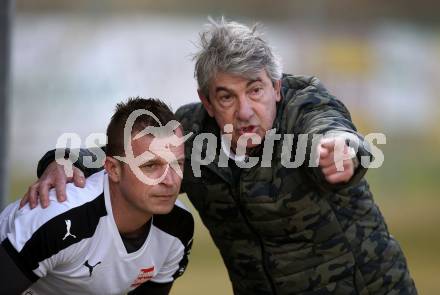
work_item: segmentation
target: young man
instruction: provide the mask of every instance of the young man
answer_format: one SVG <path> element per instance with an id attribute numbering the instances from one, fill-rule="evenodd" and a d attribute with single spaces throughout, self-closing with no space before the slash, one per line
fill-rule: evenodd
<path id="1" fill-rule="evenodd" d="M 256 28 L 249 28 L 239 23 L 222 21 L 212 22 L 201 35 L 200 50 L 196 56 L 195 74 L 198 81 L 200 102 L 181 107 L 176 114 L 188 134 L 192 131 L 192 137 L 185 143 L 186 157 L 182 188 L 196 208 L 220 252 L 227 268 L 235 294 L 417 294 L 416 288 L 407 268 L 406 260 L 398 243 L 389 233 L 383 217 L 375 203 L 364 175 L 367 169 L 358 163 L 372 156 L 363 144 L 359 144 L 357 154 L 351 153 L 346 140 L 356 138 L 362 143 L 363 138 L 356 130 L 346 107 L 329 93 L 316 78 L 282 74 L 280 62 Z M 40 179 L 27 195 L 34 205 L 38 191 L 44 204 L 49 186 L 57 186 L 61 201 L 66 178 L 62 169 L 53 162 L 53 153 L 44 157 L 39 166 Z M 328 133 L 338 135 L 333 138 L 319 140 L 316 150 L 311 144 L 316 135 Z M 289 162 L 301 158 L 301 147 L 305 154 L 299 166 Z M 78 169 L 74 181 L 83 180 Z M 203 139 L 213 138 L 217 139 L 207 145 Z M 281 135 L 278 139 L 270 134 Z M 86 174 L 91 173 L 82 167 Z"/>
<path id="2" fill-rule="evenodd" d="M 28 207 L 19 209 L 19 202 L 12 203 L 0 214 L 0 273 L 1 289 L 4 294 L 18 294 L 26 290 L 25 294 L 126 294 L 168 294 L 174 280 L 185 272 L 193 236 L 194 224 L 192 216 L 176 198 L 180 190 L 181 178 L 172 165 L 184 165 L 184 145 L 174 145 L 170 140 L 183 137 L 181 127 L 174 130 L 173 134 L 156 137 L 149 134 L 139 137 L 139 133 L 150 126 L 158 127 L 160 123 L 146 113 L 134 119 L 130 135 L 125 138 L 131 142 L 129 153 L 135 157 L 149 155 L 139 168 L 140 177 L 131 167 L 131 163 L 119 160 L 128 157 L 127 144 L 124 140 L 124 128 L 129 117 L 135 111 L 148 110 L 164 125 L 175 119 L 174 115 L 164 103 L 158 100 L 137 98 L 118 105 L 107 130 L 108 141 L 105 162 L 105 170 L 90 176 L 84 188 L 78 188 L 73 185 L 67 185 L 68 202 L 56 203 L 46 209 L 39 207 L 33 210 Z M 143 183 L 142 177 L 159 181 L 155 184 Z M 50 198 L 55 199 L 55 191 L 50 191 Z M 170 144 L 156 144 L 157 141 Z"/>

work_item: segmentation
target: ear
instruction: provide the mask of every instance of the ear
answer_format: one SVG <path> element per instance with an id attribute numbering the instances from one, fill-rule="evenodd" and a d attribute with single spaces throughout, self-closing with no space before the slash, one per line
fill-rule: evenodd
<path id="1" fill-rule="evenodd" d="M 107 156 L 105 160 L 105 164 L 104 165 L 105 169 L 107 172 L 110 180 L 117 183 L 118 182 L 120 181 L 121 177 L 122 164 L 119 161 L 112 157 Z"/>
<path id="2" fill-rule="evenodd" d="M 274 89 L 276 97 L 276 102 L 282 101 L 280 100 L 282 99 L 281 92 L 281 80 L 276 80 L 274 83 Z"/>
<path id="3" fill-rule="evenodd" d="M 213 107 L 211 103 L 207 97 L 202 93 L 200 89 L 198 89 L 198 95 L 206 111 L 208 112 L 209 116 L 214 117 L 214 112 Z"/>

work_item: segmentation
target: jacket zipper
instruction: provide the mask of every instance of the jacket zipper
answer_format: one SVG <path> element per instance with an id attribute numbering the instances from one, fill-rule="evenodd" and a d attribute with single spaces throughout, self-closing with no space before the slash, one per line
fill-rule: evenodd
<path id="1" fill-rule="evenodd" d="M 238 199 L 236 199 L 237 204 L 240 211 L 248 227 L 257 238 L 259 242 L 261 250 L 262 261 L 262 265 L 264 273 L 268 281 L 273 295 L 277 294 L 275 285 L 267 267 L 267 257 L 264 244 L 262 238 L 250 223 L 245 213 L 240 200 L 241 199 L 242 191 L 242 183 L 240 180 L 239 185 L 239 194 Z M 241 177 L 241 172 L 240 174 L 240 179 Z"/>

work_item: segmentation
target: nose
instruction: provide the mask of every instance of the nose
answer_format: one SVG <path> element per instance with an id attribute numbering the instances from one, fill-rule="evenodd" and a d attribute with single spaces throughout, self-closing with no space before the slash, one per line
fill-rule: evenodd
<path id="1" fill-rule="evenodd" d="M 253 108 L 251 103 L 247 97 L 244 96 L 239 98 L 239 104 L 237 112 L 237 118 L 241 121 L 249 121 L 251 117 L 252 117 L 254 113 Z"/>
<path id="2" fill-rule="evenodd" d="M 177 173 L 171 166 L 168 166 L 168 170 L 166 173 L 166 174 L 161 183 L 167 186 L 174 186 L 179 184 L 181 180 L 180 176 Z"/>

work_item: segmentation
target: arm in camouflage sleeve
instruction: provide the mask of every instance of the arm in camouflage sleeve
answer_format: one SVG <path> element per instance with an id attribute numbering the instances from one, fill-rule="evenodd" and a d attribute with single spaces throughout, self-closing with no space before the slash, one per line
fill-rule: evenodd
<path id="1" fill-rule="evenodd" d="M 84 157 L 88 156 L 92 157 L 92 160 L 95 161 L 97 160 L 97 154 L 94 147 L 90 149 L 80 149 L 78 155 L 78 160 L 72 164 L 79 169 L 84 173 L 85 177 L 87 177 L 103 169 L 103 167 L 95 168 L 89 168 L 84 165 Z M 39 160 L 37 168 L 37 176 L 39 179 L 46 169 L 55 159 L 55 154 L 56 154 L 55 150 L 50 150 Z M 71 151 L 68 149 L 66 149 L 64 157 L 68 158 Z M 106 150 L 105 146 L 100 148 L 105 152 Z"/>
<path id="2" fill-rule="evenodd" d="M 344 104 L 329 94 L 325 88 L 320 84 L 318 79 L 313 78 L 311 85 L 298 93 L 294 103 L 295 107 L 299 107 L 298 116 L 295 125 L 295 133 L 300 134 L 309 134 L 309 139 L 307 149 L 306 161 L 307 165 L 311 156 L 312 140 L 313 135 L 319 134 L 348 135 L 358 139 L 357 150 L 356 157 L 354 161 L 357 166 L 351 179 L 346 183 L 330 184 L 326 181 L 320 167 L 310 167 L 306 168 L 307 173 L 316 184 L 332 189 L 338 189 L 353 185 L 359 182 L 368 169 L 359 164 L 362 156 L 367 156 L 371 157 L 371 155 L 364 145 L 364 139 L 362 135 L 357 132 L 356 128 L 351 120 L 350 114 Z"/>

